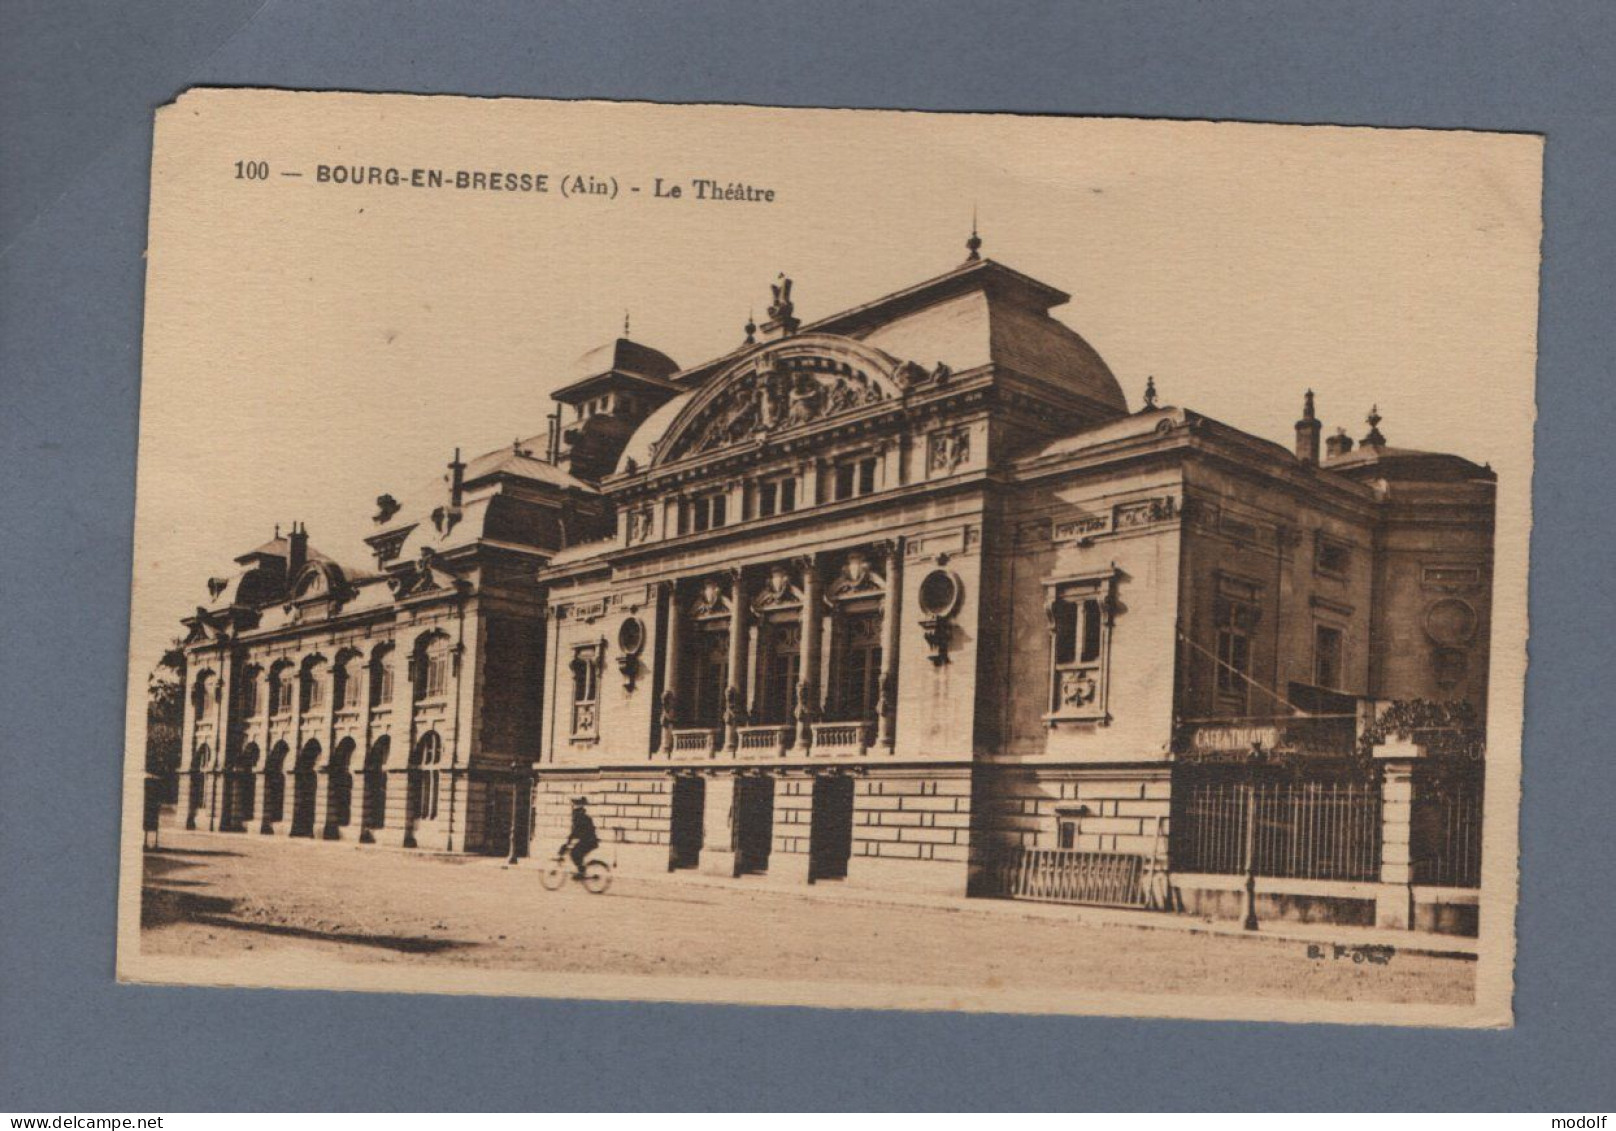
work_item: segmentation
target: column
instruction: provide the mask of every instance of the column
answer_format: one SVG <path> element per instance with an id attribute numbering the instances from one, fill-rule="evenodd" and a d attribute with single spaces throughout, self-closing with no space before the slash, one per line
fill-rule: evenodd
<path id="1" fill-rule="evenodd" d="M 225 802 L 223 796 L 226 780 L 224 770 L 230 748 L 230 711 L 234 674 L 231 651 L 221 649 L 213 709 L 215 738 L 213 763 L 210 769 L 208 826 L 210 831 L 222 831 Z"/>
<path id="2" fill-rule="evenodd" d="M 803 603 L 801 615 L 801 648 L 795 717 L 797 722 L 794 754 L 805 757 L 811 752 L 812 724 L 820 714 L 819 681 L 822 618 L 820 577 L 817 556 L 809 555 L 801 559 Z"/>
<path id="3" fill-rule="evenodd" d="M 331 762 L 333 757 L 336 731 L 335 676 L 340 650 L 333 648 L 333 656 L 319 676 L 322 687 L 321 695 L 325 711 L 324 722 L 315 738 L 321 743 L 321 755 L 314 774 L 314 819 L 310 835 L 315 839 L 324 839 L 329 819 L 330 783 Z"/>
<path id="4" fill-rule="evenodd" d="M 878 721 L 877 743 L 891 753 L 895 742 L 895 722 L 897 710 L 897 663 L 901 632 L 903 564 L 906 551 L 906 540 L 901 536 L 891 541 L 888 556 L 885 598 L 883 602 L 882 639 L 882 664 L 877 711 Z"/>
<path id="5" fill-rule="evenodd" d="M 737 568 L 732 574 L 731 607 L 729 630 L 724 720 L 725 725 L 724 748 L 732 754 L 738 749 L 738 730 L 745 720 L 745 700 L 748 634 L 747 629 L 747 615 L 748 609 L 743 571 Z"/>
<path id="6" fill-rule="evenodd" d="M 1424 751 L 1414 743 L 1391 737 L 1374 751 L 1382 772 L 1381 886 L 1376 898 L 1376 927 L 1412 930 L 1414 923 L 1411 834 L 1415 766 Z"/>
<path id="7" fill-rule="evenodd" d="M 720 773 L 707 779 L 704 790 L 703 841 L 698 870 L 703 874 L 730 877 L 735 875 L 736 858 L 734 828 L 735 779 L 730 773 Z"/>
<path id="8" fill-rule="evenodd" d="M 678 721 L 681 672 L 682 628 L 683 612 L 680 601 L 678 582 L 670 581 L 665 583 L 663 588 L 667 601 L 666 630 L 663 664 L 663 683 L 661 697 L 661 747 L 663 755 L 669 757 L 673 754 L 674 729 Z"/>

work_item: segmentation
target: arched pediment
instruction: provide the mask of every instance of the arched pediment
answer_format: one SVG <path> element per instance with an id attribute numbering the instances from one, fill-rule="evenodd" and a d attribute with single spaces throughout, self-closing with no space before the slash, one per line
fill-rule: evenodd
<path id="1" fill-rule="evenodd" d="M 901 397 L 908 384 L 924 375 L 914 363 L 905 363 L 853 339 L 827 334 L 813 334 L 784 338 L 746 356 L 711 379 L 672 422 L 654 451 L 653 466 L 766 438 Z"/>
<path id="2" fill-rule="evenodd" d="M 345 579 L 341 569 L 336 563 L 325 560 L 314 560 L 307 563 L 293 581 L 293 600 L 312 599 L 340 594 L 345 587 Z"/>

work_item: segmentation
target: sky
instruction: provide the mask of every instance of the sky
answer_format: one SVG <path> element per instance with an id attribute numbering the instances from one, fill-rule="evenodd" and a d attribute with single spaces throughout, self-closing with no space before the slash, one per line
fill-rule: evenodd
<path id="1" fill-rule="evenodd" d="M 1289 445 L 1304 389 L 1314 389 L 1327 436 L 1339 425 L 1361 438 L 1373 404 L 1391 445 L 1455 451 L 1499 472 L 1500 587 L 1525 578 L 1541 187 L 1541 139 L 1529 135 L 1018 116 L 703 107 L 233 91 L 192 92 L 159 113 L 153 162 L 131 642 L 132 689 L 235 556 L 299 520 L 324 553 L 363 565 L 375 496 L 418 497 L 460 446 L 468 456 L 544 431 L 550 391 L 579 376 L 577 359 L 620 333 L 627 311 L 635 338 L 690 366 L 740 345 L 749 311 L 761 318 L 777 273 L 792 276 L 798 316 L 810 322 L 957 267 L 976 211 L 986 255 L 1073 295 L 1055 314 L 1100 351 L 1135 408 L 1151 375 L 1163 399 Z M 320 183 L 319 165 L 545 174 L 548 193 Z M 694 199 L 693 178 L 773 190 L 772 203 Z M 568 177 L 616 178 L 616 198 L 560 193 Z M 656 196 L 657 177 L 684 196 Z"/>

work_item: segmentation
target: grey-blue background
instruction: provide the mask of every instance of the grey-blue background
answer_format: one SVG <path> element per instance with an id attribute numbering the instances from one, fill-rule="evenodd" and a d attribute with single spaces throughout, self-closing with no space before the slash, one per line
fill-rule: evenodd
<path id="1" fill-rule="evenodd" d="M 1611 978 L 1613 753 L 1605 742 L 1611 698 L 1613 467 L 1613 154 L 1616 150 L 1616 6 L 1608 3 L 1150 3 L 1108 4 L 620 3 L 445 5 L 261 2 L 115 4 L 7 1 L 0 8 L 4 411 L 0 415 L 0 624 L 0 1109 L 21 1110 L 628 1108 L 1592 1108 L 1616 1106 Z M 1132 115 L 1546 131 L 1546 208 L 1518 1022 L 1513 1033 L 1469 1033 L 1093 1019 L 990 1017 L 119 987 L 112 980 L 119 779 L 151 109 L 193 83 L 371 90 Z"/>

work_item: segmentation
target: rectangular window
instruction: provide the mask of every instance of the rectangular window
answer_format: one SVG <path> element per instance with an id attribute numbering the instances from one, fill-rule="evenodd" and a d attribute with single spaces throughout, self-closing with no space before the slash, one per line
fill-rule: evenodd
<path id="1" fill-rule="evenodd" d="M 699 496 L 690 500 L 681 510 L 680 533 L 699 532 L 723 527 L 727 522 L 727 496 L 720 492 Z"/>
<path id="2" fill-rule="evenodd" d="M 1244 630 L 1244 621 L 1235 614 L 1219 629 L 1217 637 L 1217 691 L 1221 704 L 1237 706 L 1241 712 L 1246 708 L 1248 683 L 1251 667 L 1251 646 L 1249 634 Z"/>
<path id="3" fill-rule="evenodd" d="M 601 660 L 599 644 L 575 648 L 571 668 L 573 680 L 572 734 L 576 738 L 596 738 L 599 732 L 598 695 Z"/>
<path id="4" fill-rule="evenodd" d="M 1315 557 L 1316 572 L 1334 575 L 1344 575 L 1350 566 L 1351 558 L 1351 548 L 1348 544 L 1328 537 L 1321 533 L 1316 536 Z"/>
<path id="5" fill-rule="evenodd" d="M 1072 850 L 1075 846 L 1077 824 L 1076 820 L 1060 820 L 1058 828 L 1058 847 L 1063 850 Z"/>
<path id="6" fill-rule="evenodd" d="M 1107 596 L 1112 580 L 1109 574 L 1099 577 L 1058 582 L 1050 586 L 1048 610 L 1051 636 L 1049 719 L 1095 719 L 1104 717 L 1107 665 L 1106 642 L 1110 628 Z"/>
<path id="7" fill-rule="evenodd" d="M 879 612 L 849 613 L 842 617 L 834 638 L 837 642 L 831 675 L 835 716 L 838 721 L 872 720 L 877 714 L 882 657 L 880 629 L 881 617 Z"/>
<path id="8" fill-rule="evenodd" d="M 1343 632 L 1339 628 L 1318 624 L 1315 629 L 1314 682 L 1316 686 L 1340 691 L 1343 677 Z"/>
<path id="9" fill-rule="evenodd" d="M 759 483 L 757 494 L 757 514 L 761 519 L 794 511 L 796 498 L 796 480 L 790 477 L 765 480 Z"/>
<path id="10" fill-rule="evenodd" d="M 872 455 L 838 463 L 834 468 L 833 485 L 833 500 L 839 501 L 873 493 L 876 483 L 877 458 Z"/>

